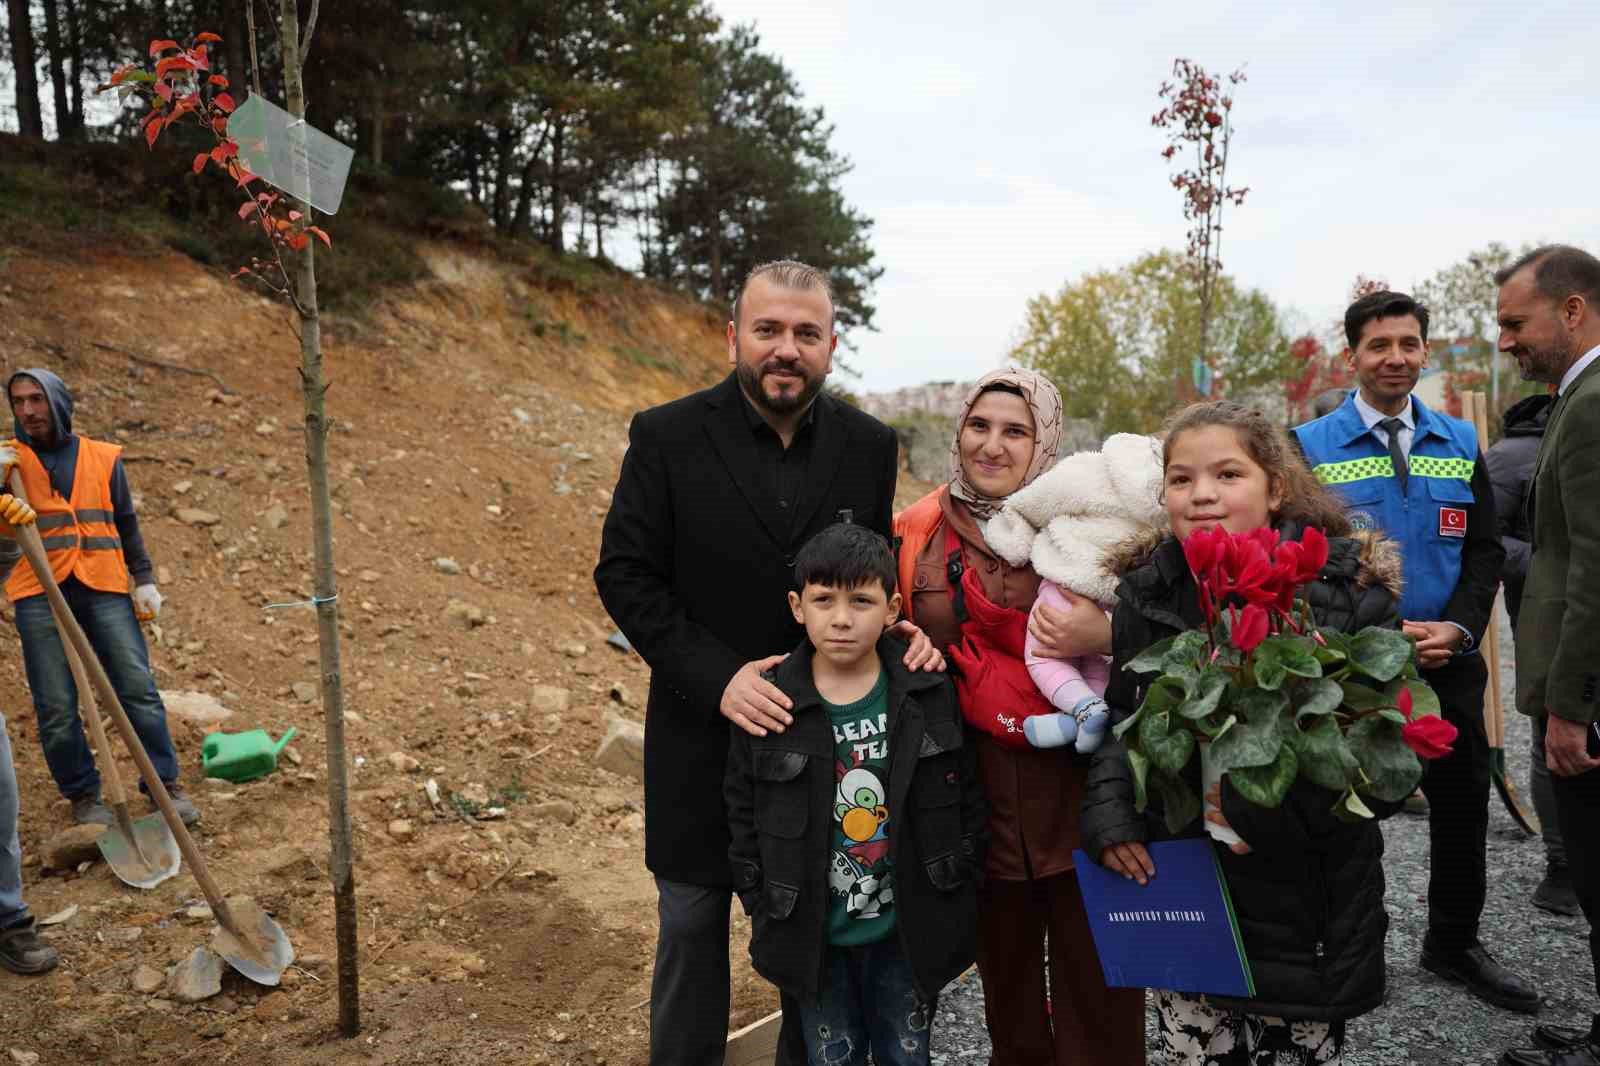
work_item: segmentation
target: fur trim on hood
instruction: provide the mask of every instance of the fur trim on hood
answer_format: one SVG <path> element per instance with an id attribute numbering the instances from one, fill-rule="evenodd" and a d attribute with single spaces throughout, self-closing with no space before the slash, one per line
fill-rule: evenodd
<path id="1" fill-rule="evenodd" d="M 1330 559 L 1336 558 L 1340 542 L 1354 543 L 1356 551 L 1356 580 L 1359 587 L 1364 588 L 1381 585 L 1387 588 L 1398 602 L 1403 588 L 1403 568 L 1399 544 L 1376 531 L 1361 530 L 1342 537 L 1330 538 Z M 1128 574 L 1151 561 L 1156 551 L 1167 535 L 1165 531 L 1147 530 L 1130 536 L 1112 546 L 1102 559 L 1109 572 L 1120 576 Z"/>
<path id="2" fill-rule="evenodd" d="M 1039 575 L 1073 592 L 1105 604 L 1114 600 L 1117 577 L 1103 565 L 1108 550 L 1131 535 L 1146 530 L 1164 534 L 1168 521 L 1160 500 L 1162 472 L 1159 443 L 1152 437 L 1117 433 L 1106 440 L 1100 451 L 1077 452 L 1064 458 L 1028 486 L 1010 495 L 1002 511 L 983 526 L 986 543 L 1002 558 L 1014 566 L 1030 564 Z"/>

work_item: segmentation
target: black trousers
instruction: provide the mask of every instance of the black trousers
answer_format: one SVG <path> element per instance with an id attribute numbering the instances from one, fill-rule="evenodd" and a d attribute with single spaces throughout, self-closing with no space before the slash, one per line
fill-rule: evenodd
<path id="1" fill-rule="evenodd" d="M 1486 842 L 1490 781 L 1490 762 L 1483 707 L 1487 668 L 1479 655 L 1457 657 L 1439 669 L 1423 671 L 1423 676 L 1440 699 L 1443 717 L 1459 730 L 1451 755 L 1426 762 L 1421 787 L 1429 803 L 1430 835 L 1429 916 L 1428 939 L 1434 947 L 1449 951 L 1474 944 L 1486 896 Z"/>
<path id="2" fill-rule="evenodd" d="M 720 1066 L 724 1062 L 730 1005 L 730 968 L 728 948 L 732 894 L 730 890 L 658 879 L 658 940 L 650 1003 L 650 1066 Z M 787 995 L 780 997 L 783 1012 L 776 1066 L 804 1066 L 806 1055 L 797 1002 Z"/>
<path id="3" fill-rule="evenodd" d="M 1596 992 L 1600 996 L 1600 928 L 1595 924 L 1600 912 L 1600 770 L 1592 770 L 1574 777 L 1551 776 L 1561 833 L 1578 900 L 1590 927 L 1589 938 L 1591 957 L 1596 973 Z M 1600 1015 L 1595 1026 L 1600 1030 Z"/>

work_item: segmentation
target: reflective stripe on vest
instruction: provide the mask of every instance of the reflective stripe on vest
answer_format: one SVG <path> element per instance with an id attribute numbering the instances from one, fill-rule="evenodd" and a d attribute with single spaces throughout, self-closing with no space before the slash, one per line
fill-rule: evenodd
<path id="1" fill-rule="evenodd" d="M 73 578 L 98 591 L 127 594 L 129 580 L 110 496 L 110 480 L 122 448 L 79 436 L 71 499 L 63 498 L 52 486 L 49 475 L 32 449 L 19 446 L 17 469 L 37 517 L 37 527 L 57 584 Z M 5 581 L 6 595 L 12 602 L 41 593 L 43 588 L 30 563 L 22 559 Z"/>
<path id="2" fill-rule="evenodd" d="M 1312 471 L 1322 483 L 1332 485 L 1346 484 L 1371 478 L 1386 478 L 1395 476 L 1391 457 L 1381 456 L 1318 464 Z M 1470 483 L 1474 465 L 1472 460 L 1457 458 L 1445 458 L 1415 454 L 1408 461 L 1409 474 L 1419 477 L 1463 480 Z"/>

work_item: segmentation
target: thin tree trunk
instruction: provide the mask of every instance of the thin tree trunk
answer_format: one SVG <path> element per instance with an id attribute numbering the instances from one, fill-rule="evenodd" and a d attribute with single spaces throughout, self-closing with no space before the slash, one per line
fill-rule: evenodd
<path id="1" fill-rule="evenodd" d="M 369 98 L 369 119 L 370 125 L 369 154 L 373 163 L 378 166 L 382 166 L 384 162 L 384 144 L 386 117 L 384 112 L 383 85 L 382 80 L 374 80 L 371 86 Z"/>
<path id="2" fill-rule="evenodd" d="M 563 185 L 564 137 L 564 121 L 559 118 L 554 121 L 551 169 L 549 184 L 550 192 L 551 216 L 549 228 L 549 244 L 558 253 L 564 251 L 564 225 L 565 205 Z"/>
<path id="3" fill-rule="evenodd" d="M 508 229 L 510 224 L 510 184 L 512 176 L 512 158 L 515 139 L 508 115 L 498 128 L 496 154 L 492 217 L 495 227 L 502 232 Z"/>
<path id="4" fill-rule="evenodd" d="M 71 113 L 68 100 L 60 17 L 55 0 L 42 0 L 45 18 L 45 39 L 48 56 L 47 65 L 53 91 L 54 115 L 58 141 L 70 139 L 72 132 Z"/>
<path id="5" fill-rule="evenodd" d="M 82 38 L 76 0 L 63 0 L 66 17 L 68 74 L 71 97 L 70 105 L 72 134 L 76 138 L 81 138 L 84 127 L 82 96 Z"/>
<path id="6" fill-rule="evenodd" d="M 713 300 L 721 300 L 724 296 L 721 239 L 721 220 L 719 212 L 713 212 L 712 225 L 710 229 L 710 256 L 709 271 L 710 291 Z"/>
<path id="7" fill-rule="evenodd" d="M 43 125 L 36 66 L 37 54 L 32 29 L 29 0 L 7 0 L 12 57 L 15 74 L 15 92 L 20 134 L 24 137 L 43 139 Z"/>
<path id="8" fill-rule="evenodd" d="M 246 98 L 249 81 L 246 58 L 246 33 L 243 0 L 225 0 L 223 6 L 222 27 L 217 31 L 223 38 L 224 59 L 226 66 L 225 73 L 230 82 L 230 90 L 235 99 L 242 103 Z"/>
<path id="9" fill-rule="evenodd" d="M 360 1031 L 356 900 L 351 840 L 337 600 L 328 473 L 327 440 L 330 424 L 325 413 L 326 389 L 320 338 L 313 240 L 298 256 L 298 275 L 295 288 L 300 307 L 301 373 L 304 400 L 307 465 L 312 507 L 314 562 L 313 586 L 317 612 L 322 695 L 327 756 L 330 833 L 330 878 L 334 895 L 340 1031 L 349 1039 Z M 287 109 L 298 120 L 307 113 L 303 84 L 297 0 L 281 0 L 280 19 Z M 303 201 L 296 206 L 304 215 L 302 226 L 311 223 L 312 207 Z M 304 130 L 303 123 L 290 128 Z"/>

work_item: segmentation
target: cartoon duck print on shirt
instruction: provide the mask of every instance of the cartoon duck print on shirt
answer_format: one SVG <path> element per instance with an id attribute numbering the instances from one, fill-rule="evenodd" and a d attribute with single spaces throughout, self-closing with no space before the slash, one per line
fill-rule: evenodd
<path id="1" fill-rule="evenodd" d="M 843 761 L 836 760 L 837 784 L 835 818 L 839 831 L 831 868 L 830 883 L 833 892 L 846 898 L 847 913 L 853 918 L 866 919 L 879 917 L 882 908 L 893 902 L 892 878 L 887 861 L 889 847 L 887 795 L 881 779 L 873 769 L 859 765 L 860 753 L 856 768 L 847 768 Z"/>

